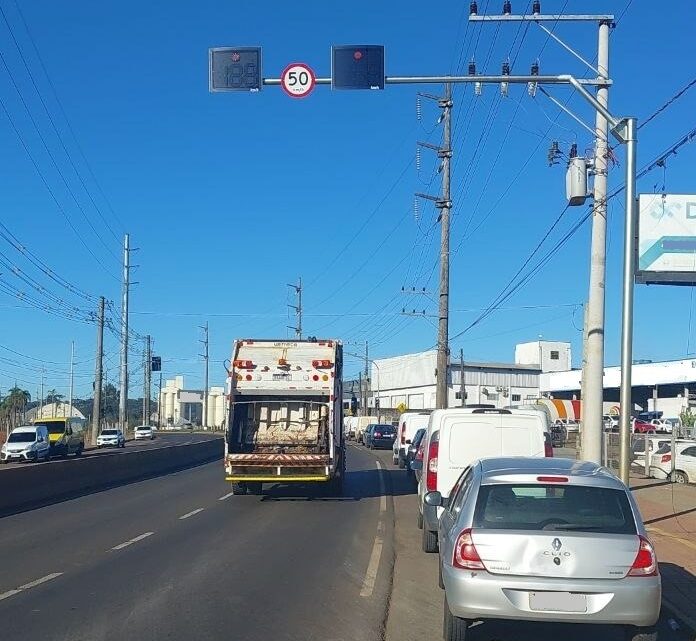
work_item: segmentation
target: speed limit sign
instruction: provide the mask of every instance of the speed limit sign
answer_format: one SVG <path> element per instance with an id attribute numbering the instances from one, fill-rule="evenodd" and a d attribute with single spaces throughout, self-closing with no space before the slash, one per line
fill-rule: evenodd
<path id="1" fill-rule="evenodd" d="M 316 82 L 315 74 L 309 66 L 303 63 L 292 63 L 285 68 L 281 75 L 281 85 L 284 91 L 290 96 L 296 98 L 305 97 L 311 93 L 315 86 Z"/>

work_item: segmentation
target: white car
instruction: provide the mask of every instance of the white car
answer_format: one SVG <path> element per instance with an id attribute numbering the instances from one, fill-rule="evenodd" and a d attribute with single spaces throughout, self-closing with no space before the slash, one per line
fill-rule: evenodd
<path id="1" fill-rule="evenodd" d="M 657 452 L 666 444 L 670 444 L 672 439 L 668 436 L 657 436 L 646 434 L 637 434 L 632 437 L 632 443 L 631 448 L 633 453 L 631 465 L 643 468 L 645 465 L 645 442 L 648 441 L 648 453 L 650 457 Z"/>
<path id="2" fill-rule="evenodd" d="M 43 425 L 36 426 L 20 426 L 12 430 L 5 444 L 3 444 L 0 453 L 0 462 L 5 463 L 13 460 L 20 461 L 33 461 L 48 460 L 50 456 L 49 436 L 47 427 Z"/>
<path id="3" fill-rule="evenodd" d="M 655 426 L 655 432 L 672 433 L 672 423 L 664 419 L 653 419 L 649 422 Z"/>
<path id="4" fill-rule="evenodd" d="M 143 425 L 135 427 L 134 438 L 136 440 L 151 440 L 155 438 L 154 432 L 152 427 L 148 425 Z"/>
<path id="5" fill-rule="evenodd" d="M 676 456 L 674 462 L 674 481 L 681 484 L 690 483 L 696 483 L 696 441 L 690 440 L 678 440 L 676 443 Z M 671 476 L 673 454 L 671 450 L 671 443 L 666 444 L 651 457 L 650 472 L 650 476 L 659 479 L 669 479 Z"/>
<path id="6" fill-rule="evenodd" d="M 108 447 L 116 447 L 121 448 L 125 447 L 125 439 L 121 430 L 117 429 L 107 428 L 108 429 L 103 429 L 97 438 L 97 448 Z"/>

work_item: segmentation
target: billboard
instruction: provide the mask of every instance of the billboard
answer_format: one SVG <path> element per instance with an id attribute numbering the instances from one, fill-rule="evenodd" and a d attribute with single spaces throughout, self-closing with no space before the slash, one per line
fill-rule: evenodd
<path id="1" fill-rule="evenodd" d="M 640 195 L 638 201 L 637 231 L 636 282 L 650 284 L 696 285 L 696 195 L 669 195 L 657 193 Z"/>

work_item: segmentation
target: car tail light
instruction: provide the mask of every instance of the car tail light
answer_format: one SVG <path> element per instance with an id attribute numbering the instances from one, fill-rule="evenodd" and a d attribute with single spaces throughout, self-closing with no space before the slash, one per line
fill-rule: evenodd
<path id="1" fill-rule="evenodd" d="M 402 445 L 405 445 L 405 429 L 406 425 L 404 421 L 401 426 L 401 432 L 400 441 Z"/>
<path id="2" fill-rule="evenodd" d="M 439 441 L 432 441 L 429 445 L 427 466 L 426 485 L 428 491 L 435 491 L 437 488 L 437 475 L 438 459 Z"/>
<path id="3" fill-rule="evenodd" d="M 657 559 L 652 545 L 648 539 L 639 534 L 639 548 L 631 568 L 628 573 L 628 576 L 656 576 L 659 572 Z"/>
<path id="4" fill-rule="evenodd" d="M 373 436 L 377 438 L 379 438 L 383 435 L 379 432 L 374 432 Z"/>
<path id="5" fill-rule="evenodd" d="M 453 566 L 457 568 L 468 570 L 484 570 L 486 569 L 477 551 L 472 539 L 471 532 L 469 528 L 461 532 L 455 544 L 453 558 Z"/>
<path id="6" fill-rule="evenodd" d="M 424 457 L 424 446 L 422 443 L 418 448 L 415 457 L 416 460 L 422 461 Z"/>
<path id="7" fill-rule="evenodd" d="M 661 458 L 661 463 L 667 463 L 671 462 L 672 458 L 671 454 L 663 454 Z"/>

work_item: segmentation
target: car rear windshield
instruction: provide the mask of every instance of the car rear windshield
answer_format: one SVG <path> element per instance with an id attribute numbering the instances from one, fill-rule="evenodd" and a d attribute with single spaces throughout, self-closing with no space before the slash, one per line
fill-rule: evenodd
<path id="1" fill-rule="evenodd" d="M 106 430 L 102 430 L 101 435 L 106 436 L 113 436 L 117 435 L 117 430 L 113 429 L 104 429 Z"/>
<path id="2" fill-rule="evenodd" d="M 42 422 L 38 421 L 33 424 L 39 426 L 46 426 L 50 434 L 62 434 L 66 431 L 66 426 L 65 421 L 50 421 Z"/>
<path id="3" fill-rule="evenodd" d="M 14 432 L 8 437 L 8 442 L 18 443 L 19 442 L 33 442 L 36 440 L 36 436 L 34 432 Z"/>
<path id="4" fill-rule="evenodd" d="M 590 486 L 549 484 L 496 484 L 482 486 L 478 495 L 474 519 L 474 527 L 486 529 L 596 532 L 614 534 L 636 534 L 636 525 L 628 498 L 623 490 Z"/>
<path id="5" fill-rule="evenodd" d="M 139 431 L 149 431 L 151 428 L 148 426 L 140 426 L 136 428 Z"/>
<path id="6" fill-rule="evenodd" d="M 393 426 L 389 425 L 376 425 L 373 431 L 377 432 L 381 432 L 383 434 L 391 434 L 395 432 L 395 428 Z"/>

